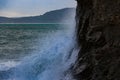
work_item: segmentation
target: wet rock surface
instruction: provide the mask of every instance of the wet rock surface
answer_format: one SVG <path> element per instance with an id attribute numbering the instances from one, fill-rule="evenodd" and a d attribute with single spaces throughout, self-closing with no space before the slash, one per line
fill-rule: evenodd
<path id="1" fill-rule="evenodd" d="M 73 68 L 73 73 L 74 77 L 78 80 L 120 80 L 120 0 L 77 0 L 78 5 L 77 8 L 76 20 L 77 26 L 77 38 L 78 44 L 80 47 L 81 48 L 79 53 L 78 58 Z"/>

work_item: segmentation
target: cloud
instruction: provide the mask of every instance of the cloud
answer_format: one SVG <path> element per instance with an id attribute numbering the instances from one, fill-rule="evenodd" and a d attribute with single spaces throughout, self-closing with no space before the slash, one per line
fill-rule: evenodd
<path id="1" fill-rule="evenodd" d="M 18 16 L 18 17 L 22 15 L 23 14 L 21 14 L 17 12 L 7 11 L 4 11 L 0 12 L 1 17 L 2 16 L 11 17 Z"/>
<path id="2" fill-rule="evenodd" d="M 2 8 L 4 9 L 4 13 L 7 12 L 6 15 L 7 17 L 8 12 L 17 13 L 21 14 L 21 16 L 25 16 L 29 15 L 33 16 L 31 15 L 40 15 L 44 13 L 49 11 L 63 8 L 70 7 L 75 7 L 75 0 L 0 0 L 1 9 Z M 7 4 L 7 8 L 4 8 L 4 5 Z M 10 16 L 12 17 L 15 16 L 13 17 L 17 17 L 17 15 L 12 15 L 14 16 Z"/>

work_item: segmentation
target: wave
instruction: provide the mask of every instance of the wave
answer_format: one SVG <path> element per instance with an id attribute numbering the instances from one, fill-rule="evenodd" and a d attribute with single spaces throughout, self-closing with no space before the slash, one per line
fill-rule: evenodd
<path id="1" fill-rule="evenodd" d="M 76 44 L 74 34 L 74 27 L 72 27 L 76 25 L 74 25 L 70 24 L 68 30 L 64 30 L 60 31 L 52 32 L 45 37 L 43 41 L 45 45 L 38 45 L 41 46 L 40 49 L 33 52 L 29 55 L 20 61 L 20 64 L 16 65 L 15 66 L 15 67 L 4 72 L 3 71 L 4 75 L 3 76 L 5 80 L 70 80 L 72 77 L 70 72 L 69 71 L 72 66 L 75 62 L 77 55 L 78 51 L 75 47 Z M 37 43 L 39 44 L 39 42 Z M 7 78 L 6 76 L 7 74 Z"/>
<path id="2" fill-rule="evenodd" d="M 74 47 L 75 46 L 74 39 L 71 35 L 70 33 L 66 34 L 65 33 L 57 32 L 58 33 L 50 34 L 50 35 L 46 37 L 44 46 L 40 50 L 40 51 L 33 52 L 35 53 L 31 55 L 27 57 L 26 57 L 22 60 L 21 64 L 17 66 L 13 72 L 14 72 L 14 76 L 11 76 L 16 80 L 61 80 L 65 75 L 64 73 L 69 69 L 74 62 L 75 61 L 73 57 L 71 59 L 71 55 L 74 56 L 76 56 L 74 55 L 76 54 L 72 55 L 75 50 Z"/>

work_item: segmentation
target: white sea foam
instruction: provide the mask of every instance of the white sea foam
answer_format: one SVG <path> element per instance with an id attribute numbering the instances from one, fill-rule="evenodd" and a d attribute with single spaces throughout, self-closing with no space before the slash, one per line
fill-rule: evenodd
<path id="1" fill-rule="evenodd" d="M 59 80 L 65 76 L 64 73 L 69 67 L 70 69 L 70 65 L 75 61 L 73 59 L 69 60 L 70 53 L 71 55 L 73 51 L 72 51 L 74 47 L 74 39 L 70 33 L 65 32 L 67 33 L 56 32 L 56 33 L 48 35 L 44 41 L 45 42 L 44 46 L 39 50 L 41 51 L 36 51 L 32 53 L 35 53 L 31 55 L 24 58 L 24 59 L 21 63 L 21 64 L 17 66 L 15 72 L 14 70 L 15 74 L 14 77 L 18 80 Z"/>
<path id="2" fill-rule="evenodd" d="M 0 61 L 0 71 L 6 71 L 10 69 L 11 68 L 15 67 L 19 64 L 21 63 L 17 61 L 15 61 L 11 60 L 13 61 L 8 60 L 10 61 Z"/>
<path id="3" fill-rule="evenodd" d="M 71 67 L 74 63 L 75 62 L 78 51 L 75 47 L 75 39 L 74 35 L 75 25 L 70 24 L 68 30 L 64 30 L 53 32 L 52 32 L 45 37 L 43 41 L 44 44 L 39 50 L 32 52 L 33 54 L 28 56 L 23 59 L 19 65 L 12 65 L 12 67 L 16 66 L 15 68 L 13 71 L 14 73 L 15 74 L 11 76 L 12 79 L 10 80 L 69 80 L 73 77 L 67 72 L 69 72 L 69 68 L 71 68 Z M 41 46 L 40 44 L 39 46 Z M 39 42 L 38 43 L 39 45 Z M 69 74 L 66 74 L 67 73 Z"/>

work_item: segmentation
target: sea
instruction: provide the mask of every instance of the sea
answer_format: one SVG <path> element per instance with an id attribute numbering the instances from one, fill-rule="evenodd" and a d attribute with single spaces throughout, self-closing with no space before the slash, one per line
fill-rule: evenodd
<path id="1" fill-rule="evenodd" d="M 59 23 L 26 23 L 16 24 L 10 23 L 12 24 L 6 23 L 8 24 L 0 24 L 0 80 L 70 80 L 71 77 L 70 74 L 65 74 L 69 69 L 71 66 L 75 61 L 77 54 L 77 50 L 75 50 L 75 44 L 74 29 L 75 25 L 70 23 L 65 24 Z M 67 75 L 68 77 L 65 76 Z"/>
<path id="2" fill-rule="evenodd" d="M 65 27 L 64 27 L 60 27 L 64 25 L 65 26 L 65 24 L 0 24 L 0 60 L 4 60 L 8 59 L 11 60 L 18 59 L 19 61 L 19 58 L 24 57 L 26 55 L 31 54 L 32 51 L 40 50 L 42 46 L 43 46 L 45 42 L 46 44 L 45 38 L 51 36 L 57 32 L 61 31 L 61 32 L 65 33 L 64 30 L 65 32 Z"/>

